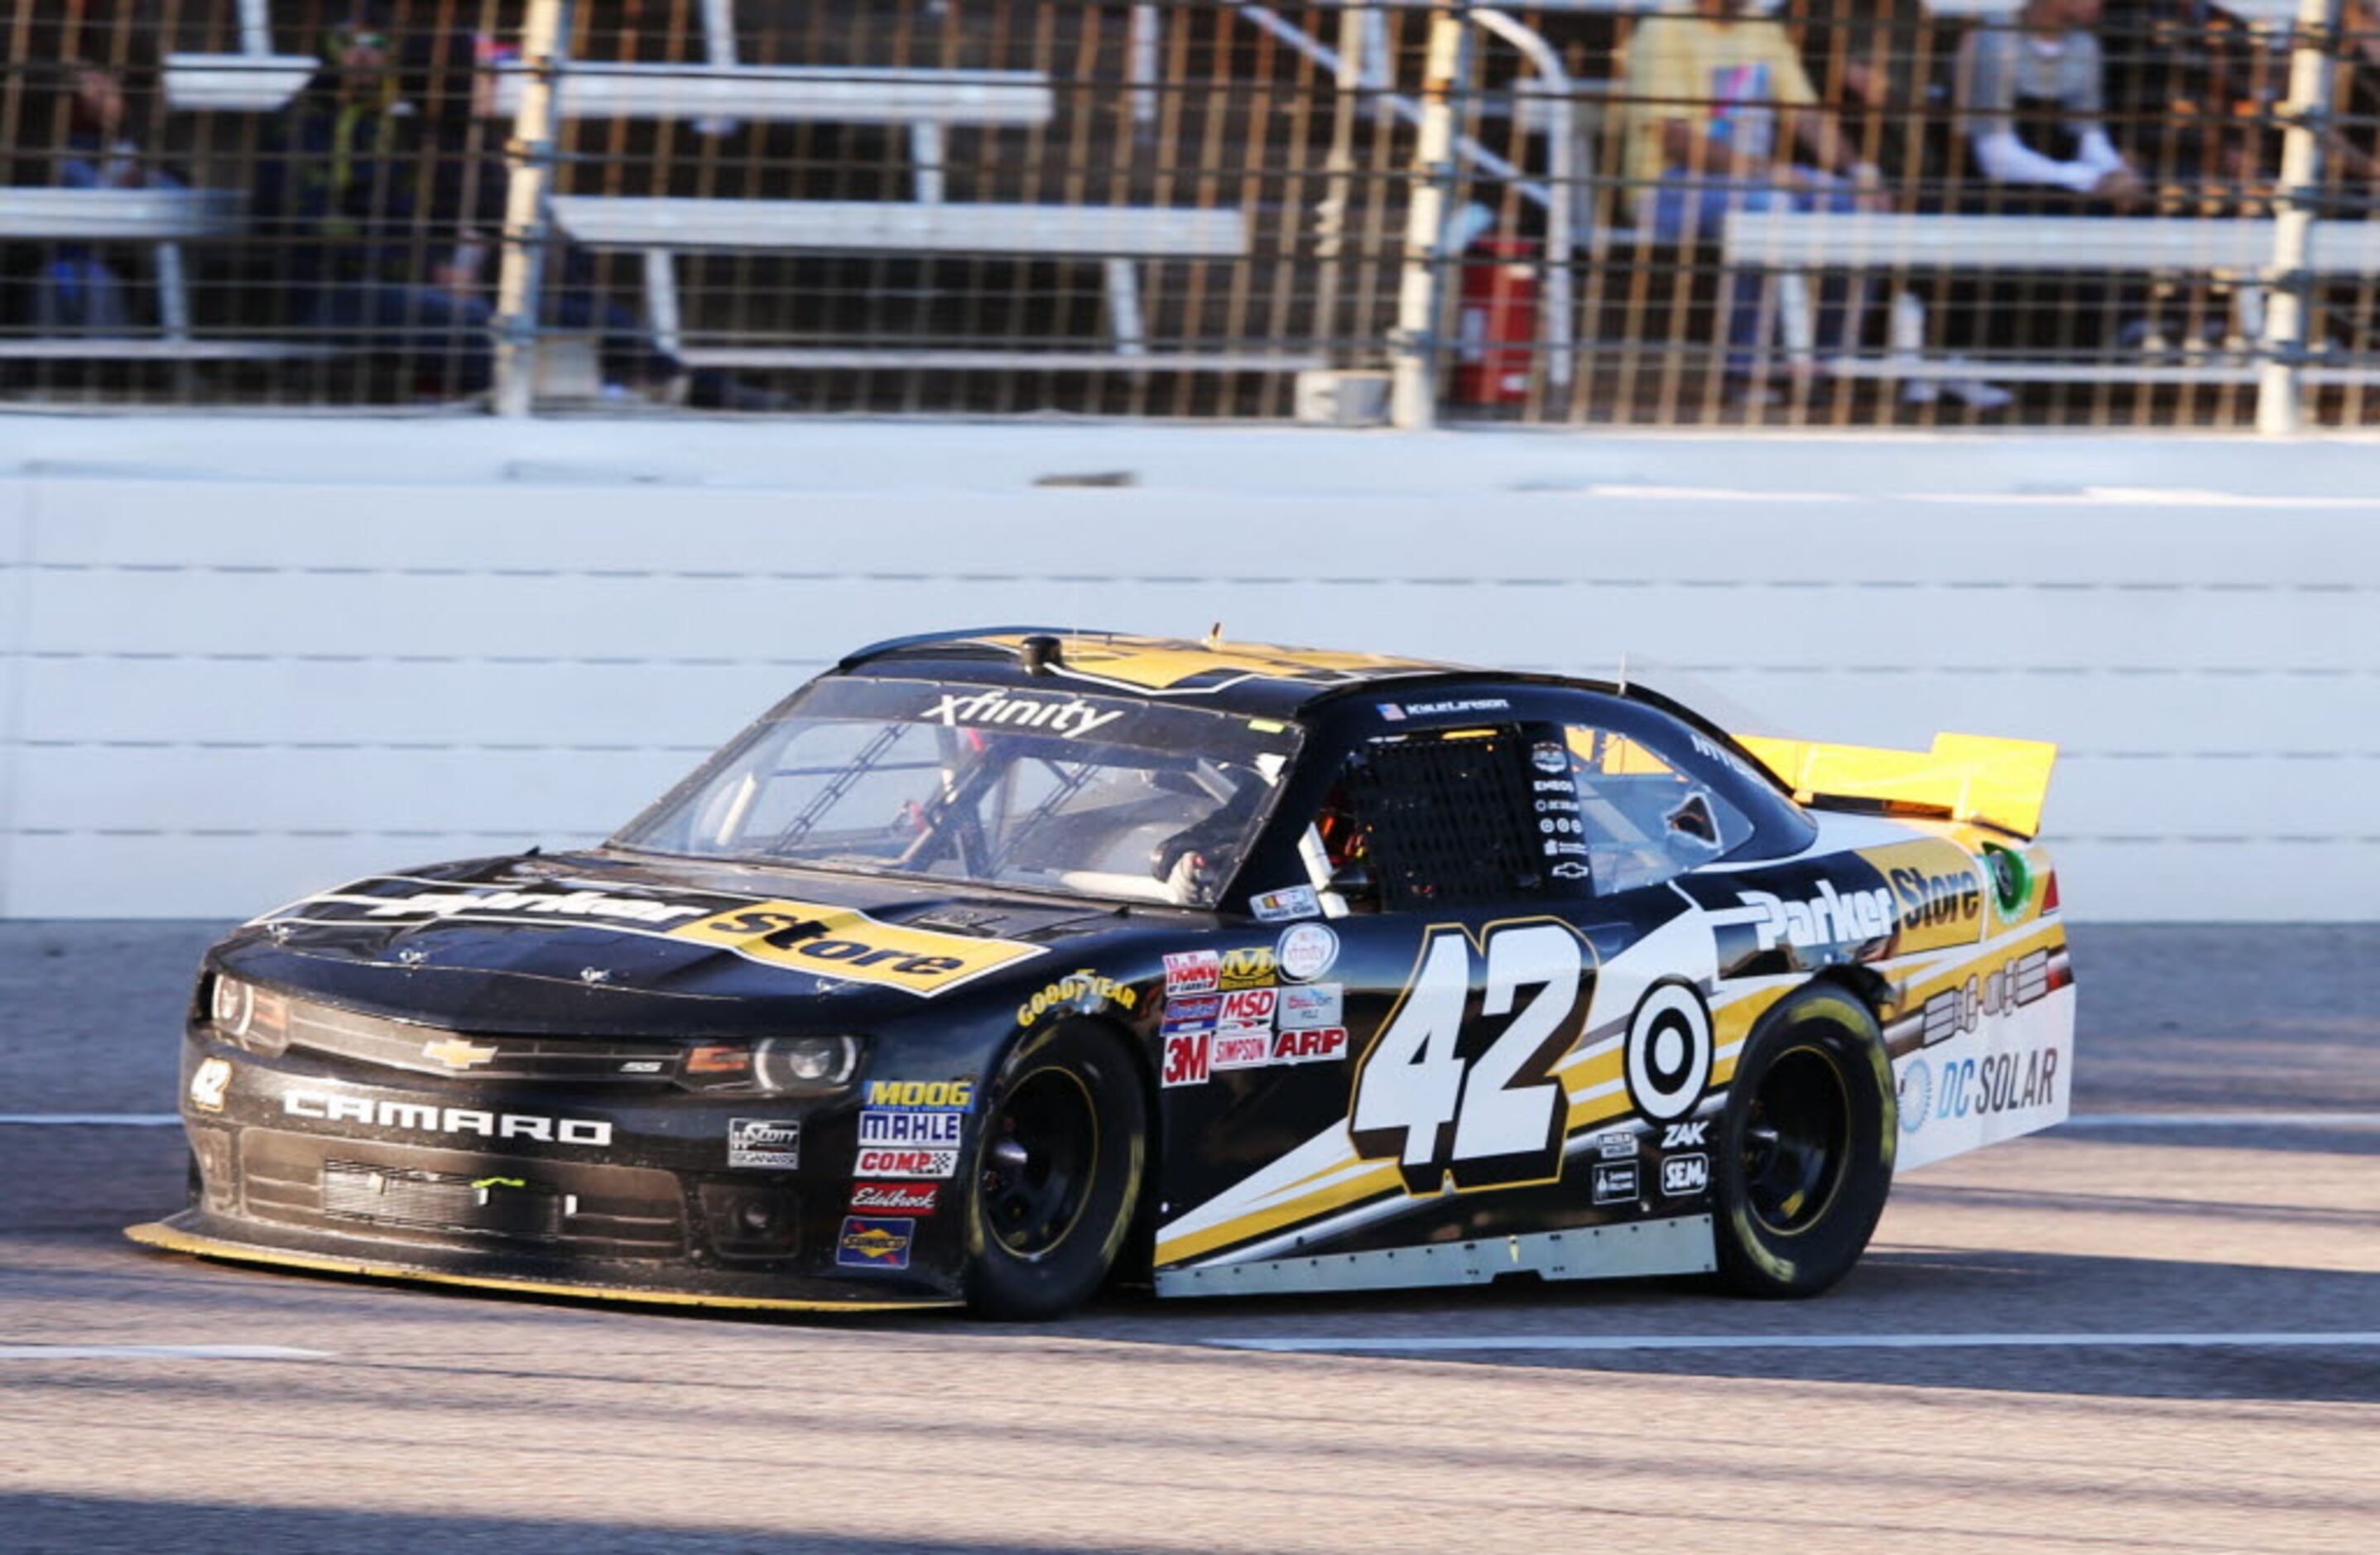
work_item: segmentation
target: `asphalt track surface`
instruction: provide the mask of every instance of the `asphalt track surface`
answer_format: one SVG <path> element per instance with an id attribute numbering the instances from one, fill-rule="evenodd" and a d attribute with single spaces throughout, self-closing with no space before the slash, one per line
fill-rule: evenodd
<path id="1" fill-rule="evenodd" d="M 1047 1328 L 991 1327 L 952 1317 L 794 1322 L 479 1297 L 209 1265 L 135 1248 L 118 1232 L 179 1203 L 183 1148 L 174 1129 L 0 1123 L 0 1551 L 616 1550 L 1435 1549 L 2362 1550 L 2380 1539 L 2380 928 L 2079 928 L 2073 933 L 2082 1015 L 2076 1112 L 2113 1115 L 1935 1167 L 1900 1182 L 1867 1260 L 1836 1293 L 1807 1304 L 1743 1304 L 1674 1281 L 1221 1303 L 1118 1300 Z M 159 1113 L 174 1105 L 174 1030 L 208 925 L 0 925 L 0 1113 Z M 299 1356 L 241 1359 L 199 1347 L 273 1347 Z"/>

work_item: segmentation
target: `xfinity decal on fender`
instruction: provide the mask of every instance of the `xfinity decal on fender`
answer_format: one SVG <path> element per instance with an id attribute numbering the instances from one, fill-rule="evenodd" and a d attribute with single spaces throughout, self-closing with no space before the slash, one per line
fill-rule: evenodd
<path id="1" fill-rule="evenodd" d="M 284 1109 L 288 1115 L 317 1121 L 350 1121 L 372 1126 L 437 1134 L 468 1134 L 493 1139 L 523 1139 L 542 1142 L 599 1147 L 611 1144 L 613 1125 L 609 1121 L 557 1118 L 541 1115 L 502 1113 L 382 1100 L 296 1088 L 283 1094 Z"/>

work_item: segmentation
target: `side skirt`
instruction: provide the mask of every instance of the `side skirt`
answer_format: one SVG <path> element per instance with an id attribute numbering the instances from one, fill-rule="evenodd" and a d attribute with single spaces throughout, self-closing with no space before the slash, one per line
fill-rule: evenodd
<path id="1" fill-rule="evenodd" d="M 1712 1217 L 1696 1215 L 1614 1225 L 1350 1253 L 1209 1264 L 1159 1271 L 1154 1280 L 1159 1296 L 1225 1295 L 1307 1292 L 1360 1291 L 1488 1283 L 1515 1273 L 1533 1273 L 1545 1280 L 1580 1280 L 1703 1273 L 1715 1271 Z"/>

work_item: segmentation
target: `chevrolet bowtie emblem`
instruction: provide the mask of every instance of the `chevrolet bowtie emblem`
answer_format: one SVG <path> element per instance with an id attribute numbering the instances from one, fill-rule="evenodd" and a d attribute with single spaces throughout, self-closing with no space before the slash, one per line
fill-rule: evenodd
<path id="1" fill-rule="evenodd" d="M 499 1050 L 492 1046 L 480 1046 L 457 1038 L 427 1044 L 422 1049 L 423 1056 L 456 1070 L 467 1070 L 490 1062 L 498 1056 Z"/>

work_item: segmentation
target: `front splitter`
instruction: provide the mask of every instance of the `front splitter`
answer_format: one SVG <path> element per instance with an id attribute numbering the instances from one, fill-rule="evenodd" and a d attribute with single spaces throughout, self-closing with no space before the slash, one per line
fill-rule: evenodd
<path id="1" fill-rule="evenodd" d="M 841 1300 L 781 1298 L 698 1293 L 605 1284 L 587 1284 L 496 1275 L 465 1274 L 374 1257 L 358 1257 L 303 1252 L 236 1242 L 186 1229 L 171 1220 L 129 1226 L 124 1233 L 135 1243 L 166 1251 L 217 1260 L 304 1271 L 559 1298 L 677 1306 L 817 1313 L 861 1313 L 949 1308 L 962 1303 L 929 1297 Z"/>

